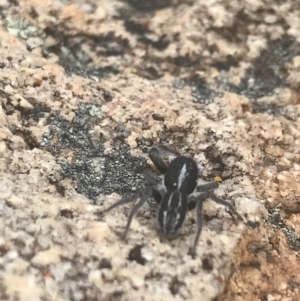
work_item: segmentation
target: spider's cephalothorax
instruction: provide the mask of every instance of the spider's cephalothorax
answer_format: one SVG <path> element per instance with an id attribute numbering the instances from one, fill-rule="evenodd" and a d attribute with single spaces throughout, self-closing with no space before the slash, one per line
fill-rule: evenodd
<path id="1" fill-rule="evenodd" d="M 125 238 L 134 215 L 149 198 L 153 197 L 159 205 L 158 214 L 158 220 L 161 231 L 166 238 L 171 238 L 183 224 L 187 211 L 196 208 L 197 212 L 197 231 L 194 243 L 191 252 L 192 257 L 195 257 L 196 249 L 202 228 L 202 204 L 206 199 L 210 199 L 229 208 L 232 211 L 242 220 L 242 218 L 230 203 L 222 200 L 212 193 L 218 187 L 218 183 L 214 181 L 201 185 L 197 186 L 197 181 L 199 170 L 199 165 L 192 159 L 187 157 L 181 156 L 175 151 L 165 146 L 159 145 L 151 148 L 149 155 L 151 159 L 157 168 L 164 176 L 162 179 L 149 170 L 143 170 L 144 177 L 150 182 L 151 186 L 142 191 L 137 192 L 131 196 L 123 198 L 106 209 L 100 212 L 101 214 L 110 210 L 120 205 L 139 200 L 130 213 L 126 227 L 122 237 Z"/>

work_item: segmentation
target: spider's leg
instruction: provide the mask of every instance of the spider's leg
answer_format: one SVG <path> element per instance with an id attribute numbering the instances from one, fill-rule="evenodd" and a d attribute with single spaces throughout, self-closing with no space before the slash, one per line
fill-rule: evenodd
<path id="1" fill-rule="evenodd" d="M 134 201 L 144 192 L 137 191 L 139 192 L 137 192 L 130 196 L 122 198 L 122 199 L 117 202 L 113 204 L 107 208 L 97 213 L 100 215 L 101 215 L 107 212 L 120 205 L 123 205 Z"/>
<path id="2" fill-rule="evenodd" d="M 152 188 L 148 188 L 142 193 L 141 198 L 138 203 L 134 206 L 130 213 L 127 224 L 125 230 L 122 235 L 122 239 L 125 239 L 126 236 L 133 218 L 136 213 L 147 201 L 151 195 L 153 191 L 153 189 Z"/>
<path id="3" fill-rule="evenodd" d="M 223 205 L 227 207 L 242 221 L 243 221 L 243 220 L 242 216 L 238 213 L 232 204 L 219 198 L 212 193 L 209 196 L 210 199 L 219 204 Z"/>
<path id="4" fill-rule="evenodd" d="M 219 187 L 219 183 L 215 181 L 213 181 L 203 184 L 197 186 L 197 191 L 200 192 L 204 192 L 216 189 Z"/>
<path id="5" fill-rule="evenodd" d="M 195 197 L 195 196 L 190 197 L 188 205 L 190 209 L 190 207 L 191 203 L 193 207 L 192 209 L 196 207 L 197 217 L 197 230 L 193 246 L 190 251 L 192 258 L 195 258 L 197 245 L 199 240 L 200 235 L 202 230 L 202 224 L 203 226 L 202 219 L 202 210 L 203 202 L 208 198 L 209 194 L 206 192 L 207 193 L 203 193 Z"/>

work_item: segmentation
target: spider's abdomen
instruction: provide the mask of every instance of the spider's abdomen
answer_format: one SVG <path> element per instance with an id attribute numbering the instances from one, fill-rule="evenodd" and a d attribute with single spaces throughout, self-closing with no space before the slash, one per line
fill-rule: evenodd
<path id="1" fill-rule="evenodd" d="M 186 215 L 187 209 L 187 196 L 178 191 L 168 191 L 164 196 L 159 209 L 158 215 L 158 219 L 161 230 L 165 237 L 171 237 L 182 225 L 184 221 Z"/>
<path id="2" fill-rule="evenodd" d="M 176 158 L 172 161 L 170 166 L 166 174 L 165 173 L 164 183 L 167 189 L 168 190 L 173 191 L 178 190 L 182 192 L 187 195 L 191 194 L 194 190 L 197 184 L 198 170 L 197 163 L 193 159 L 181 156 Z"/>

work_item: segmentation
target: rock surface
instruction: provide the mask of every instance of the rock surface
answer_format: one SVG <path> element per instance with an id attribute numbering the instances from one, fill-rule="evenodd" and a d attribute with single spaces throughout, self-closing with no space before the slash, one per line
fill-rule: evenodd
<path id="1" fill-rule="evenodd" d="M 12 1 L 0 0 L 0 287 L 0 300 L 252 300 L 276 300 L 295 301 L 300 299 L 299 257 L 300 243 L 299 213 L 300 209 L 300 104 L 299 100 L 300 42 L 300 6 L 297 1 L 212 1 L 189 1 L 171 0 L 157 1 L 115 0 L 91 1 Z M 168 242 L 158 234 L 155 213 L 145 204 L 133 221 L 126 242 L 120 240 L 118 233 L 124 229 L 131 205 L 119 207 L 100 218 L 96 214 L 98 210 L 148 185 L 136 171 L 139 166 L 152 165 L 146 153 L 151 146 L 159 143 L 172 145 L 181 153 L 192 157 L 204 167 L 199 184 L 219 176 L 224 180 L 215 194 L 233 203 L 246 222 L 238 224 L 225 208 L 209 201 L 204 204 L 204 226 L 195 260 L 188 255 L 196 229 L 194 212 L 189 214 L 179 236 Z"/>

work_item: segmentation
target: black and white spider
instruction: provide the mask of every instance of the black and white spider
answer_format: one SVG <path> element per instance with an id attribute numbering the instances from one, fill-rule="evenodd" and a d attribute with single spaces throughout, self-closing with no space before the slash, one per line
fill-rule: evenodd
<path id="1" fill-rule="evenodd" d="M 158 220 L 161 231 L 166 238 L 172 238 L 182 225 L 189 210 L 196 208 L 197 212 L 197 231 L 194 243 L 191 249 L 191 255 L 194 259 L 196 253 L 196 249 L 202 228 L 202 205 L 205 200 L 210 199 L 229 208 L 239 219 L 243 220 L 231 203 L 220 199 L 212 193 L 219 186 L 218 182 L 214 181 L 201 185 L 197 186 L 197 180 L 199 171 L 199 167 L 193 159 L 183 156 L 168 147 L 162 145 L 158 145 L 151 148 L 149 155 L 152 161 L 157 168 L 164 176 L 162 179 L 149 170 L 143 170 L 144 177 L 150 182 L 151 186 L 128 197 L 125 197 L 99 213 L 100 214 L 107 212 L 116 207 L 140 199 L 130 212 L 127 224 L 121 239 L 125 239 L 132 220 L 137 211 L 151 198 L 154 198 L 156 202 L 160 205 L 158 211 Z"/>

